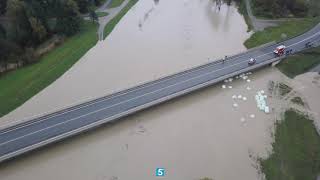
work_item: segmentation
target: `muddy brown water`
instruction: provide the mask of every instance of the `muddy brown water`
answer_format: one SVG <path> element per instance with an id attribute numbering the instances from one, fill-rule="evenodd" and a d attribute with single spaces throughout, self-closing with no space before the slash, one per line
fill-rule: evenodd
<path id="1" fill-rule="evenodd" d="M 239 80 L 232 83 L 233 89 L 221 89 L 220 84 L 122 119 L 118 122 L 78 136 L 4 164 L 0 168 L 0 180 L 34 180 L 41 179 L 54 180 L 59 179 L 98 180 L 102 179 L 111 180 L 134 179 L 148 180 L 155 179 L 155 168 L 160 167 L 166 168 L 166 179 L 198 179 L 205 176 L 223 180 L 240 179 L 256 180 L 259 175 L 249 154 L 266 155 L 271 140 L 270 129 L 273 123 L 271 116 L 257 111 L 253 97 L 257 90 L 266 89 L 267 81 L 278 76 L 272 69 L 260 71 L 252 76 L 251 91 L 245 90 L 249 83 Z M 0 120 L 3 125 L 19 120 L 107 94 L 170 74 L 229 55 L 244 51 L 243 41 L 251 35 L 246 32 L 247 27 L 243 18 L 238 12 L 236 7 L 222 4 L 220 12 L 213 1 L 205 0 L 161 0 L 156 2 L 151 0 L 140 0 L 125 16 L 106 40 L 97 44 L 86 55 L 58 80 L 11 113 Z M 234 94 L 242 94 L 248 97 L 247 102 L 239 102 L 239 108 L 232 108 Z M 249 113 L 254 113 L 256 117 L 250 120 Z M 244 122 L 239 120 L 245 118 Z"/>

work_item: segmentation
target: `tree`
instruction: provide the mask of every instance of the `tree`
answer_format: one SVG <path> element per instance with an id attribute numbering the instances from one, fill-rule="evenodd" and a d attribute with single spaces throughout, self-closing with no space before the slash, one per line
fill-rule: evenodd
<path id="1" fill-rule="evenodd" d="M 90 19 L 94 22 L 97 21 L 98 21 L 98 16 L 94 10 L 92 9 L 90 9 L 89 14 Z"/>
<path id="2" fill-rule="evenodd" d="M 5 14 L 6 8 L 7 0 L 0 0 L 0 15 Z"/>
<path id="3" fill-rule="evenodd" d="M 29 22 L 32 28 L 32 35 L 34 40 L 38 42 L 42 42 L 45 38 L 47 34 L 46 28 L 42 25 L 41 21 L 37 19 L 34 17 L 30 17 L 29 20 Z"/>
<path id="4" fill-rule="evenodd" d="M 320 16 L 320 10 L 319 12 L 320 6 L 320 1 L 318 0 L 311 0 L 309 4 L 309 14 L 314 17 L 316 16 Z"/>
<path id="5" fill-rule="evenodd" d="M 60 0 L 60 6 L 59 11 L 57 14 L 57 20 L 56 29 L 58 33 L 60 33 L 64 34 L 68 36 L 75 34 L 80 29 L 81 19 L 79 13 L 77 4 L 72 0 Z"/>
<path id="6" fill-rule="evenodd" d="M 6 13 L 7 17 L 11 19 L 8 32 L 9 39 L 15 42 L 24 46 L 28 44 L 30 39 L 30 35 L 32 32 L 32 30 L 28 20 L 28 18 L 25 11 L 25 4 L 23 1 L 19 0 L 8 0 L 7 5 L 7 9 Z"/>
<path id="7" fill-rule="evenodd" d="M 75 0 L 75 1 L 77 4 L 79 8 L 79 12 L 83 13 L 87 13 L 89 9 L 89 5 L 90 6 L 89 0 Z"/>
<path id="8" fill-rule="evenodd" d="M 101 0 L 93 0 L 95 6 L 100 6 L 102 4 Z"/>
<path id="9" fill-rule="evenodd" d="M 6 31 L 4 27 L 0 24 L 0 39 L 5 39 L 6 35 Z"/>
<path id="10" fill-rule="evenodd" d="M 19 56 L 21 56 L 23 52 L 21 48 L 16 44 L 7 40 L 3 39 L 0 38 L 0 60 L 1 66 L 5 66 L 3 67 L 7 68 L 6 65 L 9 61 L 15 61 L 17 60 Z"/>

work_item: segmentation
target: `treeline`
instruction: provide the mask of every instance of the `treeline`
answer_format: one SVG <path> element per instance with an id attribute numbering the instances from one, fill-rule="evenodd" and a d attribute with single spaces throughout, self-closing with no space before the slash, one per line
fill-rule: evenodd
<path id="1" fill-rule="evenodd" d="M 253 5 L 253 9 L 256 16 L 268 17 L 269 18 L 290 17 L 305 17 L 309 16 L 312 17 L 319 16 L 320 14 L 320 1 L 318 0 L 251 0 Z"/>
<path id="2" fill-rule="evenodd" d="M 35 49 L 40 45 L 53 37 L 63 37 L 70 36 L 76 33 L 80 30 L 82 19 L 79 13 L 87 13 L 91 9 L 93 9 L 101 4 L 103 0 L 0 0 L 0 72 L 6 71 L 9 64 L 16 64 L 21 65 L 31 63 L 37 59 Z"/>

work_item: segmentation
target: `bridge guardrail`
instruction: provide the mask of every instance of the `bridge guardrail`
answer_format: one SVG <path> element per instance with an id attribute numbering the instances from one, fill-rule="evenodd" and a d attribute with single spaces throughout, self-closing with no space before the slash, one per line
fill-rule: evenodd
<path id="1" fill-rule="evenodd" d="M 204 63 L 197 66 L 188 68 L 179 72 L 174 73 L 167 75 L 162 76 L 153 80 L 148 81 L 139 83 L 133 87 L 125 88 L 121 90 L 117 90 L 100 97 L 96 97 L 88 98 L 72 104 L 49 111 L 17 121 L 10 122 L 1 126 L 0 127 L 0 131 L 4 130 L 5 129 L 18 127 L 20 125 L 25 125 L 33 122 L 38 120 L 40 118 L 44 118 L 52 116 L 61 113 L 65 111 L 70 111 L 74 109 L 80 108 L 82 106 L 89 104 L 89 105 L 95 102 L 102 101 L 105 99 L 107 99 L 120 94 L 147 86 L 153 83 L 167 79 L 173 78 L 174 76 L 178 76 L 195 70 L 200 69 L 206 66 L 214 65 L 215 64 L 222 63 L 222 59 L 218 60 Z M 236 58 L 258 49 L 261 48 L 271 46 L 279 42 L 271 42 L 247 50 L 247 51 L 231 56 L 224 61 L 228 61 L 234 58 Z M 305 33 L 315 28 L 320 25 L 320 23 L 314 27 L 312 28 L 303 33 Z M 288 40 L 302 35 L 304 34 L 300 34 L 299 35 L 286 39 Z"/>

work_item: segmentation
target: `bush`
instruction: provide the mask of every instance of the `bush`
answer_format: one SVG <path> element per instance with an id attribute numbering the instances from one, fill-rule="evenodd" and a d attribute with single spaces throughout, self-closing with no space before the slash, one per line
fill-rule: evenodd
<path id="1" fill-rule="evenodd" d="M 77 4 L 72 0 L 64 0 L 66 1 L 62 1 L 60 5 L 58 15 L 59 13 L 56 24 L 56 31 L 61 34 L 66 34 L 64 35 L 70 36 L 74 34 L 80 30 L 80 27 L 82 19 L 81 19 L 78 8 Z"/>
<path id="2" fill-rule="evenodd" d="M 36 62 L 38 58 L 35 56 L 35 52 L 34 48 L 26 48 L 25 51 L 24 55 L 22 57 L 22 61 L 27 64 L 30 64 Z"/>
<path id="3" fill-rule="evenodd" d="M 79 31 L 81 23 L 81 21 L 82 21 L 80 17 L 68 17 L 60 19 L 59 19 L 56 26 L 56 31 L 61 34 L 63 34 L 67 36 L 70 36 L 74 34 Z"/>

